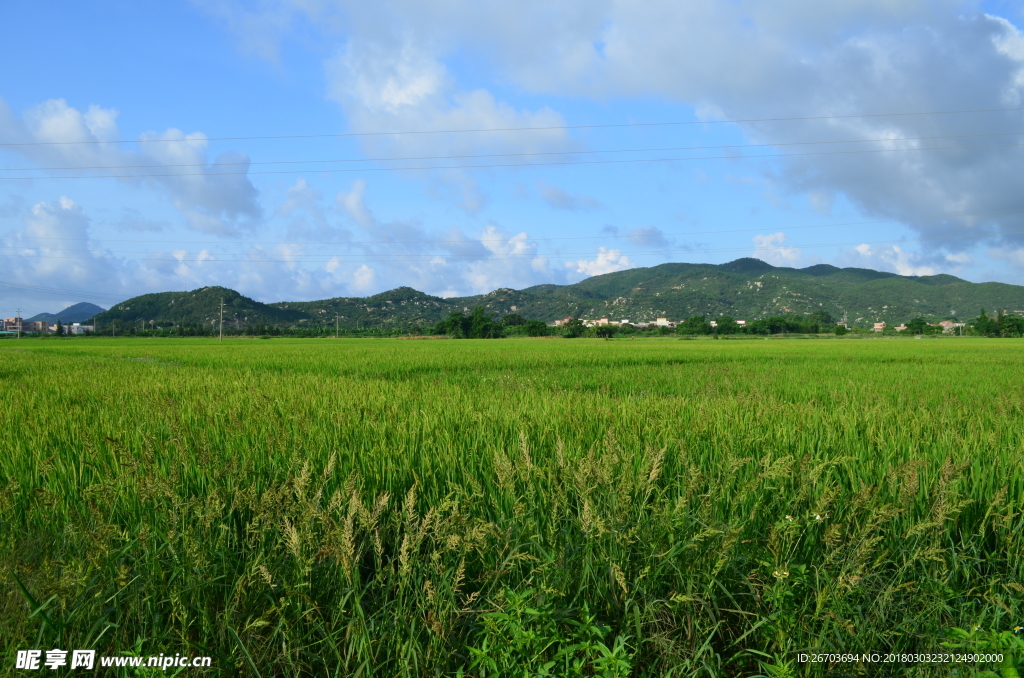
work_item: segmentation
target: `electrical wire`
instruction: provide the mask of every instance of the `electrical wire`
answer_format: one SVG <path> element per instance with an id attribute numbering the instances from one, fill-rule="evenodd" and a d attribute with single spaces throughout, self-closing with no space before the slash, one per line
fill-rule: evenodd
<path id="1" fill-rule="evenodd" d="M 380 245 L 446 244 L 465 244 L 480 241 L 466 239 L 454 240 L 382 241 L 306 241 L 300 242 L 276 241 L 213 241 L 110 239 L 104 238 L 102 242 L 113 242 L 147 244 L 207 245 L 211 246 L 238 245 L 324 245 L 347 246 Z M 1006 215 L 1023 213 L 1024 209 L 981 212 L 959 213 L 925 217 L 860 221 L 785 227 L 787 231 L 809 229 L 872 225 L 892 223 L 913 223 Z M 527 238 L 532 242 L 603 239 L 639 239 L 660 237 L 762 232 L 764 227 L 744 229 L 717 229 L 701 231 L 659 232 L 650 234 L 626 233 L 621 234 L 603 233 L 599 235 Z M 15 239 L 57 241 L 90 241 L 95 239 L 87 237 L 83 238 L 55 236 L 32 236 L 8 234 L 0 239 Z M 104 250 L 113 253 L 126 253 L 120 250 Z M 7 249 L 18 249 L 10 245 Z"/>
<path id="2" fill-rule="evenodd" d="M 397 167 L 312 169 L 304 170 L 281 170 L 250 172 L 212 172 L 153 174 L 118 174 L 83 176 L 0 177 L 0 181 L 26 180 L 31 181 L 55 179 L 59 180 L 104 179 L 116 178 L 131 179 L 188 177 L 248 176 L 267 175 L 322 174 L 364 172 L 381 172 L 464 169 L 481 169 L 527 167 L 531 168 L 579 165 L 598 165 L 655 162 L 673 162 L 722 159 L 731 160 L 745 160 L 769 158 L 852 155 L 879 153 L 944 150 L 960 150 L 984 148 L 1006 148 L 1024 146 L 1024 143 L 1012 144 L 999 144 L 891 149 L 870 149 L 846 151 L 833 151 L 748 155 L 731 155 L 661 158 L 569 161 L 534 163 L 499 163 L 491 164 Z"/>
<path id="3" fill-rule="evenodd" d="M 886 143 L 950 139 L 1021 136 L 1024 132 L 1002 132 L 994 133 L 913 137 L 862 139 L 772 143 L 687 146 L 623 149 L 588 150 L 453 155 L 391 157 L 375 158 L 351 158 L 271 161 L 248 161 L 203 163 L 73 166 L 9 168 L 0 168 L 0 172 L 133 169 L 157 169 L 199 167 L 211 168 L 218 167 L 265 165 L 385 162 L 511 157 L 530 157 L 568 155 L 591 155 L 596 154 L 656 152 L 691 150 L 734 149 L 863 143 Z"/>
<path id="4" fill-rule="evenodd" d="M 431 262 L 440 259 L 445 263 L 452 261 L 459 262 L 510 259 L 514 260 L 531 259 L 539 257 L 592 256 L 594 251 L 571 253 L 549 253 L 471 255 L 445 254 L 424 254 L 412 256 L 400 255 L 355 255 L 337 254 L 291 255 L 287 258 L 273 259 L 251 259 L 247 258 L 219 259 L 211 255 L 203 259 L 126 257 L 123 261 L 150 261 L 168 263 L 328 263 L 337 259 L 342 263 L 357 263 L 363 261 L 396 262 Z M 991 237 L 995 235 L 1013 235 L 1024 234 L 1024 230 L 998 233 L 986 233 L 926 238 L 909 238 L 868 242 L 860 241 L 840 243 L 796 244 L 779 247 L 764 247 L 760 249 L 769 251 L 790 248 L 806 249 L 901 243 L 944 241 Z M 617 256 L 713 253 L 736 252 L 750 252 L 751 246 L 727 248 L 707 248 L 667 249 L 644 251 L 615 251 Z M 37 254 L 18 254 L 22 258 L 97 260 L 99 257 L 71 257 Z M 306 259 L 301 262 L 295 262 L 296 257 L 331 257 L 321 260 Z M 56 251 L 88 251 L 70 249 L 66 250 L 57 249 Z M 228 255 L 242 257 L 248 255 Z"/>
<path id="5" fill-rule="evenodd" d="M 39 286 L 0 280 L 0 287 L 4 287 L 32 293 L 47 293 L 59 295 L 81 295 L 86 294 L 94 298 L 118 300 L 123 300 L 123 295 L 109 294 L 91 291 L 87 292 Z"/>
<path id="6" fill-rule="evenodd" d="M 937 111 L 901 112 L 858 114 L 762 118 L 658 122 L 644 123 L 640 122 L 579 125 L 560 125 L 523 127 L 395 131 L 355 132 L 324 134 L 205 137 L 201 139 L 173 138 L 155 138 L 131 140 L 88 140 L 40 142 L 12 142 L 0 143 L 1 147 L 102 144 L 150 143 L 214 141 L 305 139 L 387 136 L 506 132 L 643 127 L 684 126 L 702 125 L 824 120 L 964 114 L 1023 111 L 1024 107 L 969 109 Z"/>

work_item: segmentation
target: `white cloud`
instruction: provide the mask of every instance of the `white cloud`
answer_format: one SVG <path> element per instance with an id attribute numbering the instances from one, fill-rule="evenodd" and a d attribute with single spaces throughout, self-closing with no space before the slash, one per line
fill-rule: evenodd
<path id="1" fill-rule="evenodd" d="M 376 281 L 376 271 L 363 263 L 353 274 L 353 282 L 355 289 L 364 292 L 374 288 Z"/>
<path id="2" fill-rule="evenodd" d="M 946 261 L 957 266 L 962 266 L 974 263 L 974 258 L 969 254 L 965 252 L 961 252 L 957 253 L 944 255 L 945 262 Z"/>
<path id="3" fill-rule="evenodd" d="M 198 133 L 186 134 L 176 129 L 141 134 L 140 151 L 128 151 L 113 143 L 97 143 L 119 138 L 117 111 L 92 105 L 84 112 L 69 106 L 64 99 L 52 99 L 27 110 L 19 120 L 5 101 L 0 97 L 0 144 L 42 144 L 7 146 L 7 151 L 17 153 L 38 166 L 65 167 L 61 172 L 78 175 L 119 176 L 124 183 L 154 187 L 163 193 L 194 229 L 215 235 L 234 237 L 262 219 L 262 211 L 257 201 L 258 193 L 247 176 L 249 161 L 245 154 L 234 152 L 221 154 L 211 160 L 206 153 L 209 145 L 205 135 Z M 231 175 L 221 174 L 217 163 L 230 165 Z M 189 165 L 172 169 L 144 167 L 148 165 Z M 149 174 L 169 174 L 176 172 L 187 176 L 145 176 Z M 65 144 L 52 142 L 86 142 L 90 143 Z"/>
<path id="4" fill-rule="evenodd" d="M 485 229 L 479 240 L 492 253 L 502 256 L 529 256 L 535 254 L 537 249 L 536 243 L 529 240 L 527 234 L 523 232 L 510 237 L 501 231 L 497 226 L 490 224 Z"/>
<path id="5" fill-rule="evenodd" d="M 988 256 L 994 259 L 1007 261 L 1013 265 L 1018 266 L 1024 269 L 1024 248 L 1008 249 L 996 249 L 994 248 L 987 251 Z"/>
<path id="6" fill-rule="evenodd" d="M 623 101 L 632 97 L 692 106 L 702 117 L 721 118 L 850 115 L 891 111 L 932 111 L 1019 106 L 1024 99 L 1024 36 L 1010 21 L 976 12 L 976 4 L 946 0 L 838 0 L 829 3 L 737 1 L 556 3 L 527 0 L 517 3 L 314 0 L 262 0 L 256 4 L 214 0 L 202 6 L 224 19 L 245 43 L 245 49 L 273 61 L 280 39 L 298 26 L 326 37 L 325 92 L 341 107 L 351 132 L 564 126 L 564 116 L 536 101 L 547 94 L 559 100 Z M 350 242 L 344 223 L 372 243 L 341 247 L 321 271 L 302 268 L 304 250 L 287 244 L 251 251 L 252 258 L 281 257 L 285 264 L 215 262 L 216 252 L 185 252 L 169 262 L 120 262 L 91 242 L 88 261 L 55 266 L 40 282 L 88 265 L 118 289 L 179 287 L 188 280 L 240 285 L 268 299 L 355 289 L 361 265 L 374 271 L 377 286 L 407 284 L 428 291 L 462 294 L 498 286 L 559 282 L 574 274 L 593 275 L 634 265 L 620 250 L 601 248 L 594 258 L 552 268 L 519 224 L 490 225 L 474 236 L 449 225 L 426 226 L 413 218 L 388 220 L 373 214 L 366 182 L 357 181 L 338 193 L 333 204 L 300 178 L 274 213 L 289 221 L 289 235 Z M 859 265 L 917 274 L 972 264 L 966 252 L 980 240 L 993 246 L 988 256 L 1020 264 L 1024 202 L 1017 177 L 1024 150 L 1006 143 L 953 140 L 944 145 L 980 146 L 941 151 L 798 157 L 773 163 L 764 180 L 772 191 L 803 195 L 820 212 L 848 202 L 866 213 L 902 220 L 925 237 L 985 236 L 924 242 L 923 254 L 866 245 L 843 255 Z M 173 130 L 147 134 L 176 141 L 143 145 L 132 153 L 112 144 L 24 147 L 22 156 L 40 165 L 79 168 L 104 165 L 175 163 L 200 165 L 197 177 L 145 178 L 138 169 L 123 183 L 159 189 L 195 230 L 233 236 L 261 221 L 258 194 L 247 176 L 217 176 L 206 136 Z M 744 124 L 740 130 L 753 141 L 773 143 L 827 139 L 885 139 L 835 149 L 894 149 L 906 138 L 1020 129 L 1019 111 L 970 115 L 931 115 Z M 566 130 L 549 129 L 532 132 L 364 137 L 364 149 L 376 155 L 446 155 L 581 150 Z M 79 110 L 56 98 L 15 116 L 0 99 L 0 142 L 63 140 L 102 141 L 120 137 L 117 110 L 93 106 Z M 472 214 L 488 201 L 471 171 L 453 171 L 406 174 L 424 182 L 429 195 L 453 201 Z M 88 217 L 53 197 L 31 209 L 25 227 L 88 228 Z M 789 266 L 809 259 L 777 233 L 758 236 L 753 245 L 766 259 Z M 548 202 L 559 209 L 593 209 L 595 199 L 549 185 Z M 634 246 L 659 242 L 659 233 L 641 227 L 626 235 Z M 28 281 L 38 272 L 33 265 L 8 258 L 3 265 Z M 991 215 L 919 222 L 920 215 L 987 212 Z M 123 229 L 155 231 L 160 222 L 125 218 Z M 221 156 L 244 171 L 246 155 Z M 28 205 L 1 208 L 21 219 Z"/>
<path id="7" fill-rule="evenodd" d="M 336 196 L 336 203 L 343 209 L 347 215 L 359 225 L 366 229 L 375 228 L 377 224 L 376 220 L 366 206 L 365 201 L 366 182 L 362 180 L 356 180 L 349 191 L 339 190 Z"/>
<path id="8" fill-rule="evenodd" d="M 905 276 L 929 276 L 938 274 L 939 270 L 934 267 L 921 263 L 920 256 L 906 251 L 897 245 L 880 247 L 867 244 L 862 244 L 853 248 L 843 259 L 851 265 L 893 272 Z"/>
<path id="9" fill-rule="evenodd" d="M 692 106 L 703 117 L 723 119 L 835 116 L 898 112 L 1014 108 L 1024 101 L 1024 35 L 1007 19 L 980 13 L 974 0 L 836 0 L 832 2 L 721 0 L 574 3 L 524 0 L 513 5 L 455 0 L 441 5 L 404 0 L 370 3 L 341 0 L 281 0 L 264 4 L 262 14 L 278 21 L 256 22 L 241 3 L 221 2 L 217 10 L 236 31 L 262 31 L 264 41 L 276 41 L 300 16 L 342 47 L 328 65 L 328 92 L 344 106 L 354 131 L 561 125 L 561 116 L 548 110 L 522 111 L 496 100 L 488 90 L 462 88 L 447 63 L 457 57 L 474 61 L 478 74 L 529 94 L 600 100 L 651 97 Z M 813 208 L 826 213 L 840 195 L 867 213 L 906 221 L 909 227 L 927 236 L 969 235 L 1000 236 L 1010 243 L 1022 244 L 1024 197 L 1015 180 L 1024 149 L 1006 144 L 950 140 L 937 145 L 977 148 L 794 157 L 771 164 L 773 188 L 807 195 Z M 830 139 L 886 140 L 835 147 L 827 150 L 883 150 L 928 145 L 903 139 L 1019 129 L 1020 111 L 978 114 L 840 118 L 740 125 L 746 136 L 757 142 L 782 143 Z M 409 137 L 371 141 L 367 146 L 414 151 L 443 148 L 453 154 L 530 146 L 543 150 L 566 150 L 571 143 L 563 132 Z M 960 252 L 974 244 L 965 239 L 936 241 L 924 247 Z M 920 216 L 999 211 L 989 217 L 920 221 Z"/>
<path id="10" fill-rule="evenodd" d="M 485 293 L 501 287 L 509 287 L 520 288 L 542 283 L 553 282 L 561 280 L 550 268 L 547 257 L 537 254 L 537 245 L 524 231 L 511 236 L 496 225 L 489 224 L 478 239 L 490 256 L 466 264 L 465 282 L 472 293 Z"/>
<path id="11" fill-rule="evenodd" d="M 112 263 L 110 255 L 90 239 L 90 220 L 78 204 L 69 197 L 61 196 L 56 201 L 36 203 L 24 218 L 24 227 L 16 233 L 0 238 L 4 253 L 0 253 L 0 266 L 5 280 L 12 283 L 54 288 L 71 291 L 81 290 L 81 298 L 70 296 L 55 303 L 75 303 L 84 299 L 91 299 L 108 304 L 114 300 L 104 295 L 118 295 L 126 288 L 118 267 Z M 5 302 L 17 296 L 20 303 L 33 302 L 44 304 L 43 311 L 55 302 L 46 295 L 0 287 L 0 299 Z"/>
<path id="12" fill-rule="evenodd" d="M 451 293 L 457 296 L 487 292 L 499 287 L 524 287 L 536 284 L 565 281 L 564 272 L 551 270 L 547 257 L 538 254 L 537 243 L 525 232 L 510 234 L 496 224 L 490 223 L 476 236 L 470 236 L 454 226 L 442 231 L 426 229 L 418 220 L 379 220 L 367 202 L 371 190 L 365 181 L 358 180 L 336 194 L 335 203 L 342 215 L 362 227 L 358 238 L 338 245 L 346 251 L 343 255 L 331 257 L 324 269 L 336 284 L 349 286 L 360 294 L 377 292 L 405 285 L 433 294 Z"/>
<path id="13" fill-rule="evenodd" d="M 305 178 L 300 178 L 287 190 L 287 199 L 277 210 L 278 216 L 287 216 L 301 210 L 306 210 L 322 217 L 322 211 L 320 207 L 322 196 L 321 192 L 310 186 Z"/>
<path id="14" fill-rule="evenodd" d="M 596 258 L 592 260 L 578 260 L 574 262 L 566 262 L 566 267 L 575 268 L 575 272 L 588 276 L 600 275 L 635 267 L 634 263 L 621 250 L 599 247 Z"/>
<path id="15" fill-rule="evenodd" d="M 768 235 L 757 235 L 752 238 L 756 248 L 752 256 L 776 266 L 794 267 L 803 262 L 803 254 L 798 247 L 781 245 L 786 239 L 785 233 L 780 232 Z"/>
<path id="16" fill-rule="evenodd" d="M 390 49 L 381 43 L 350 41 L 341 53 L 327 63 L 330 78 L 328 86 L 329 97 L 341 103 L 358 102 L 367 112 L 396 114 L 403 109 L 414 108 L 428 100 L 437 98 L 445 87 L 448 76 L 444 65 L 406 41 L 396 49 Z"/>
<path id="17" fill-rule="evenodd" d="M 124 259 L 96 242 L 92 233 L 92 221 L 75 200 L 66 195 L 56 199 L 35 204 L 23 218 L 23 227 L 14 234 L 0 237 L 1 252 L 0 265 L 5 282 L 69 291 L 67 297 L 0 286 L 0 306 L 32 306 L 37 311 L 53 311 L 72 303 L 87 300 L 108 308 L 114 302 L 149 292 L 189 289 L 210 285 L 224 285 L 265 301 L 291 299 L 299 295 L 322 298 L 323 282 L 332 280 L 311 274 L 301 267 L 303 248 L 288 242 L 269 247 L 254 247 L 240 257 L 221 258 L 211 247 L 192 248 L 171 246 L 165 251 L 153 251 L 140 259 Z M 344 288 L 336 282 L 332 289 Z"/>
<path id="18" fill-rule="evenodd" d="M 475 156 L 484 154 L 533 153 L 566 150 L 575 146 L 562 126 L 566 123 L 559 114 L 545 106 L 535 111 L 519 110 L 495 98 L 491 92 L 483 88 L 460 90 L 429 39 L 394 27 L 383 21 L 346 41 L 339 53 L 325 63 L 328 96 L 341 105 L 354 132 L 502 129 L 527 127 L 544 128 L 526 134 L 511 131 L 480 134 L 414 134 L 361 137 L 364 152 L 377 157 Z M 434 196 L 450 199 L 470 214 L 478 213 L 487 201 L 471 171 L 460 168 L 428 172 L 409 170 L 403 173 L 423 179 Z M 495 159 L 466 157 L 450 165 L 493 164 Z M 415 162 L 392 162 L 395 168 L 423 164 Z M 528 158 L 515 158 L 515 162 L 531 162 Z"/>

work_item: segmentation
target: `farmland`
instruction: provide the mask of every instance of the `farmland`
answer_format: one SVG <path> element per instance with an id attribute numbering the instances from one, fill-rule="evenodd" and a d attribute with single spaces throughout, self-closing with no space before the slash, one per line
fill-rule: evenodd
<path id="1" fill-rule="evenodd" d="M 0 412 L 5 441 L 0 470 L 0 643 L 8 660 L 15 648 L 95 648 L 102 653 L 211 655 L 215 674 L 371 676 L 621 676 L 822 675 L 825 667 L 794 664 L 797 652 L 933 651 L 954 626 L 996 634 L 1024 620 L 1024 354 L 1020 342 L 967 338 L 607 341 L 550 339 L 497 341 L 112 339 L 0 341 Z"/>

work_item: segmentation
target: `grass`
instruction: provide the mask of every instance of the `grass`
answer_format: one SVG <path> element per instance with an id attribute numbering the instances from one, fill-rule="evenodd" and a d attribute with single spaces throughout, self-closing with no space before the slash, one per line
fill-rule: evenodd
<path id="1" fill-rule="evenodd" d="M 16 648 L 95 648 L 101 653 L 212 655 L 214 676 L 823 676 L 824 666 L 796 664 L 797 652 L 934 651 L 954 626 L 998 634 L 1022 623 L 1024 552 L 1024 354 L 1020 342 L 977 339 L 901 341 L 620 341 L 168 340 L 0 341 L 0 414 L 6 438 L 0 468 L 0 641 L 9 668 Z M 850 675 L 951 675 L 925 665 L 910 669 L 846 665 Z"/>

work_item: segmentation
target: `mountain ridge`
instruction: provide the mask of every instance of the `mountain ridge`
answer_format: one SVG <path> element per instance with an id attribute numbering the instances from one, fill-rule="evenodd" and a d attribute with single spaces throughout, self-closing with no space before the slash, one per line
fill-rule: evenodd
<path id="1" fill-rule="evenodd" d="M 94 304 L 87 302 L 80 302 L 70 306 L 55 314 L 47 313 L 40 313 L 30 318 L 25 319 L 26 322 L 37 321 L 43 321 L 54 323 L 59 320 L 63 323 L 83 322 L 90 319 L 106 310 Z"/>
<path id="2" fill-rule="evenodd" d="M 840 268 L 822 263 L 802 269 L 773 266 L 758 259 L 744 258 L 721 264 L 670 263 L 598 275 L 570 285 L 541 284 L 518 290 L 503 287 L 481 295 L 441 298 L 404 286 L 366 297 L 339 297 L 309 301 L 259 302 L 226 288 L 210 287 L 184 292 L 167 292 L 143 295 L 122 302 L 99 316 L 99 322 L 217 323 L 221 296 L 225 299 L 225 324 L 309 327 L 333 325 L 346 329 L 427 326 L 452 313 L 481 306 L 498 315 L 513 313 L 547 322 L 566 317 L 625 319 L 641 322 L 663 316 L 675 321 L 696 315 L 752 320 L 778 315 L 804 315 L 824 311 L 851 324 L 865 326 L 875 322 L 901 322 L 915 317 L 940 318 L 975 317 L 982 307 L 1024 315 L 1024 287 L 1002 283 L 973 283 L 951 275 L 907 276 L 861 268 Z"/>

